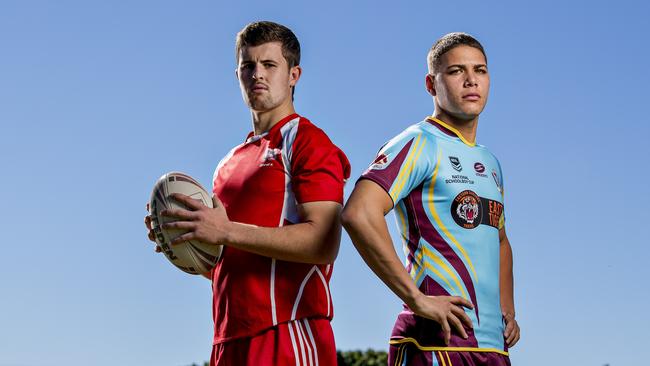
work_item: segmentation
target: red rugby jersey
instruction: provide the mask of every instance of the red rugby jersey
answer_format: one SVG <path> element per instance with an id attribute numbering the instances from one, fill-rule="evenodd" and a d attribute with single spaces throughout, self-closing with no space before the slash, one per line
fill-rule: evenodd
<path id="1" fill-rule="evenodd" d="M 295 113 L 282 119 L 266 133 L 259 135 L 250 134 L 244 143 L 232 149 L 216 168 L 213 181 L 213 192 L 222 202 L 231 221 L 267 227 L 277 227 L 298 223 L 297 204 L 316 201 L 330 201 L 343 202 L 343 186 L 350 173 L 350 165 L 344 153 L 329 140 L 325 133 L 306 119 Z M 214 344 L 241 337 L 252 336 L 274 325 L 296 319 L 311 317 L 332 318 L 333 313 L 329 282 L 332 272 L 332 265 L 319 265 L 282 261 L 230 247 L 225 247 L 220 260 L 212 273 L 213 287 L 213 314 L 215 325 Z"/>

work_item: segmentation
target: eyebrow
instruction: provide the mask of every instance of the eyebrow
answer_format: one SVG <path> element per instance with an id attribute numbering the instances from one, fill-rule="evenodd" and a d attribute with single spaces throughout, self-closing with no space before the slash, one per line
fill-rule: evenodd
<path id="1" fill-rule="evenodd" d="M 449 69 L 455 67 L 462 68 L 466 68 L 469 66 L 465 64 L 453 64 L 451 65 L 450 65 L 446 68 Z M 476 64 L 471 67 L 475 68 L 482 67 L 487 67 L 487 64 Z"/>
<path id="2" fill-rule="evenodd" d="M 258 62 L 263 63 L 273 63 L 277 64 L 278 62 L 278 61 L 271 59 L 265 59 Z M 244 64 L 251 63 L 255 63 L 255 61 L 248 59 L 242 59 L 241 63 Z"/>

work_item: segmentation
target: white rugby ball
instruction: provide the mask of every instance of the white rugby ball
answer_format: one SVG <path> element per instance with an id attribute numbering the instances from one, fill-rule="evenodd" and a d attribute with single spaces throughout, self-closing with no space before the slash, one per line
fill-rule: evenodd
<path id="1" fill-rule="evenodd" d="M 212 209 L 213 203 L 210 195 L 195 179 L 183 173 L 177 172 L 171 172 L 162 176 L 156 183 L 151 194 L 150 205 L 150 212 L 152 227 L 155 234 L 155 240 L 169 261 L 178 268 L 185 272 L 192 274 L 200 274 L 208 272 L 215 266 L 222 252 L 222 245 L 209 245 L 196 240 L 186 241 L 172 246 L 170 241 L 187 232 L 186 230 L 164 230 L 161 225 L 165 223 L 176 221 L 176 218 L 164 217 L 159 213 L 163 210 L 169 208 L 175 208 L 190 209 L 169 196 L 173 193 L 181 193 L 199 201 Z"/>

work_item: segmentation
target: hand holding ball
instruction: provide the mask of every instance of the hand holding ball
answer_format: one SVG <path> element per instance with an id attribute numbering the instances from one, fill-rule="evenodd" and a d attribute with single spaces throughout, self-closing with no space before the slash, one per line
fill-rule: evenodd
<path id="1" fill-rule="evenodd" d="M 156 183 L 152 192 L 150 203 L 151 225 L 155 235 L 155 240 L 169 261 L 183 271 L 192 274 L 200 274 L 208 272 L 215 266 L 222 252 L 222 246 L 206 244 L 197 240 L 190 240 L 174 245 L 170 245 L 173 240 L 187 232 L 187 230 L 171 229 L 165 229 L 161 225 L 176 221 L 176 219 L 160 215 L 162 210 L 169 209 L 179 209 L 192 210 L 170 196 L 175 193 L 183 194 L 199 201 L 206 206 L 212 208 L 213 204 L 211 197 L 208 193 L 196 180 L 185 174 L 177 172 L 171 172 L 162 176 Z"/>

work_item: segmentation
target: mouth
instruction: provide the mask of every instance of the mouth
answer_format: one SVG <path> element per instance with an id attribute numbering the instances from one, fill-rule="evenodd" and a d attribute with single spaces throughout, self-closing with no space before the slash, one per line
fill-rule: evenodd
<path id="1" fill-rule="evenodd" d="M 254 84 L 250 90 L 255 93 L 260 93 L 268 90 L 268 88 L 266 85 L 262 84 Z"/>
<path id="2" fill-rule="evenodd" d="M 481 98 L 480 94 L 476 93 L 470 93 L 463 96 L 462 97 L 463 100 L 472 101 L 477 101 L 481 99 Z"/>

